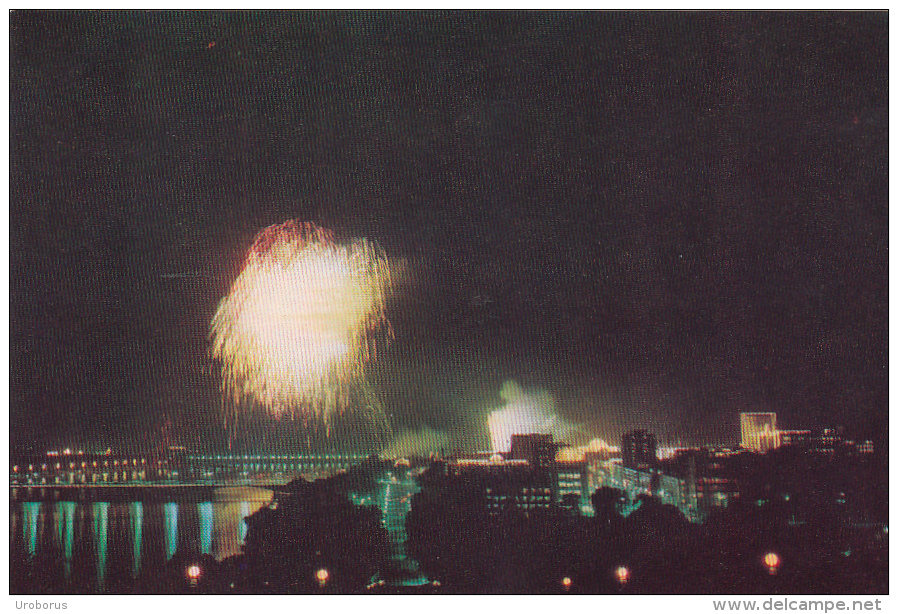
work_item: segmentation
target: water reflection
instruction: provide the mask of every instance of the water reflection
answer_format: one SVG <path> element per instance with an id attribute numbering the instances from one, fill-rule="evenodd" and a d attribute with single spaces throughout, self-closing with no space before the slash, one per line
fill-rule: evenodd
<path id="1" fill-rule="evenodd" d="M 132 532 L 131 539 L 133 556 L 131 576 L 135 578 L 139 575 L 141 564 L 141 559 L 143 536 L 143 503 L 139 502 L 135 502 L 130 505 L 130 517 Z"/>
<path id="2" fill-rule="evenodd" d="M 172 558 L 177 549 L 177 539 L 178 507 L 177 503 L 169 502 L 164 505 L 164 535 L 165 539 L 166 561 Z"/>
<path id="3" fill-rule="evenodd" d="M 33 556 L 36 552 L 38 529 L 38 516 L 41 506 L 41 502 L 30 502 L 22 504 L 24 519 L 23 525 L 24 533 L 24 538 L 26 542 L 29 556 Z"/>
<path id="4" fill-rule="evenodd" d="M 199 526 L 200 532 L 200 548 L 201 554 L 209 554 L 212 549 L 213 521 L 213 506 L 211 502 L 198 503 Z"/>
<path id="5" fill-rule="evenodd" d="M 94 536 L 94 540 L 96 551 L 96 576 L 99 589 L 101 591 L 105 590 L 107 554 L 108 518 L 109 510 L 109 502 L 98 502 L 93 504 Z"/>
<path id="6" fill-rule="evenodd" d="M 58 516 L 59 522 L 59 526 L 58 533 L 63 547 L 64 577 L 67 581 L 71 576 L 73 552 L 74 546 L 75 514 L 76 504 L 73 502 L 63 502 L 58 504 L 59 510 Z"/>
<path id="7" fill-rule="evenodd" d="M 182 495 L 180 500 L 106 501 L 23 501 L 12 496 L 10 503 L 11 550 L 15 560 L 30 561 L 40 566 L 40 580 L 49 586 L 70 587 L 66 590 L 112 590 L 128 579 L 156 573 L 180 548 L 212 555 L 219 560 L 240 553 L 248 530 L 243 519 L 270 502 L 272 494 L 270 490 L 246 487 L 216 489 L 209 500 L 192 501 Z M 102 495 L 102 491 L 86 489 L 78 497 Z"/>
<path id="8" fill-rule="evenodd" d="M 219 560 L 241 553 L 241 547 L 246 537 L 248 528 L 243 519 L 256 511 L 270 499 L 270 494 L 264 502 L 260 497 L 260 493 L 270 492 L 252 488 L 227 488 L 216 491 L 214 506 L 214 537 L 211 554 Z"/>

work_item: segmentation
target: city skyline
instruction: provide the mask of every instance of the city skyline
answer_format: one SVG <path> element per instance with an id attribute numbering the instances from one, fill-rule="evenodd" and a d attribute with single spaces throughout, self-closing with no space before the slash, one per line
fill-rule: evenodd
<path id="1" fill-rule="evenodd" d="M 664 593 L 887 592 L 887 485 L 876 465 L 869 442 L 847 441 L 837 432 L 786 431 L 791 439 L 759 454 L 749 449 L 682 449 L 663 459 L 651 433 L 627 432 L 618 457 L 610 448 L 572 459 L 556 454 L 565 447 L 550 434 L 513 434 L 509 450 L 396 460 L 361 454 L 191 454 L 183 448 L 145 457 L 110 454 L 58 454 L 20 459 L 9 474 L 15 517 L 12 535 L 12 579 L 16 592 L 179 593 L 549 593 Z M 374 541 L 390 548 L 355 572 L 337 559 L 339 551 L 355 561 Z M 346 535 L 353 516 L 369 519 L 359 534 Z M 277 519 L 277 532 L 258 531 Z M 502 564 L 483 564 L 483 557 L 497 558 Z M 507 566 L 521 566 L 515 574 L 502 572 Z"/>
<path id="2" fill-rule="evenodd" d="M 486 450 L 489 415 L 518 406 L 581 444 L 644 427 L 662 440 L 692 444 L 740 441 L 739 413 L 774 412 L 785 429 L 842 427 L 887 447 L 887 14 L 586 13 L 61 13 L 17 12 L 11 15 L 11 443 L 13 450 L 43 450 L 61 445 L 132 445 L 174 432 L 185 446 L 227 444 L 219 380 L 210 355 L 210 325 L 259 231 L 292 220 L 315 223 L 345 241 L 370 240 L 403 274 L 385 308 L 393 338 L 365 371 L 398 437 L 425 435 Z"/>

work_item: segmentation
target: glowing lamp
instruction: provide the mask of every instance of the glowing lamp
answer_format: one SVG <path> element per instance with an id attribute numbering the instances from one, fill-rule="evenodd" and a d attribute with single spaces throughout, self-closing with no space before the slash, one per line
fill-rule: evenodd
<path id="1" fill-rule="evenodd" d="M 764 556 L 763 562 L 767 567 L 770 575 L 775 575 L 781 563 L 780 557 L 776 553 L 770 552 Z"/>
<path id="2" fill-rule="evenodd" d="M 569 589 L 572 585 L 572 579 L 569 577 L 564 577 L 561 581 L 562 586 L 566 589 Z"/>
<path id="3" fill-rule="evenodd" d="M 627 583 L 629 579 L 630 575 L 630 571 L 627 567 L 623 566 L 619 566 L 615 571 L 615 575 L 619 583 L 622 585 Z"/>
<path id="4" fill-rule="evenodd" d="M 322 569 L 317 570 L 315 576 L 320 586 L 325 585 L 329 579 L 329 573 L 327 569 L 322 568 Z"/>
<path id="5" fill-rule="evenodd" d="M 202 574 L 202 570 L 199 566 L 194 564 L 188 567 L 185 572 L 187 578 L 194 582 L 198 580 Z"/>

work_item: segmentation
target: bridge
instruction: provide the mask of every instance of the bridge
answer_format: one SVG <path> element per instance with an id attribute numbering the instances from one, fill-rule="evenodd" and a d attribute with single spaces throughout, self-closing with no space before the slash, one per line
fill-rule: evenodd
<path id="1" fill-rule="evenodd" d="M 310 480 L 334 475 L 362 462 L 368 457 L 364 454 L 268 454 L 258 455 L 210 454 L 190 454 L 182 449 L 175 449 L 164 455 L 138 454 L 127 455 L 105 454 L 54 454 L 21 456 L 10 461 L 10 486 L 83 486 L 113 484 L 133 485 L 166 483 L 223 484 L 238 482 L 280 482 L 302 477 Z"/>
<path id="2" fill-rule="evenodd" d="M 189 455 L 186 459 L 186 474 L 189 479 L 215 483 L 246 479 L 254 479 L 261 480 L 272 479 L 277 481 L 298 478 L 315 479 L 346 471 L 364 461 L 368 455 L 362 454 L 325 454 L 323 455 Z"/>

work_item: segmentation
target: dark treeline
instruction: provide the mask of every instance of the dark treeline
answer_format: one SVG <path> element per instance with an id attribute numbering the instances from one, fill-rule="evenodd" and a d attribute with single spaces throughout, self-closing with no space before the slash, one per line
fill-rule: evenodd
<path id="1" fill-rule="evenodd" d="M 712 510 L 702 523 L 691 523 L 678 508 L 645 494 L 629 502 L 625 492 L 605 486 L 591 495 L 595 517 L 582 516 L 575 507 L 562 505 L 524 511 L 513 505 L 490 512 L 484 481 L 471 476 L 448 476 L 434 469 L 422 475 L 423 490 L 415 498 L 406 522 L 409 538 L 407 548 L 431 579 L 439 581 L 444 591 L 467 593 L 551 593 L 556 592 L 674 594 L 781 594 L 888 593 L 888 536 L 884 529 L 885 502 L 872 499 L 878 487 L 841 484 L 831 471 L 849 476 L 859 467 L 834 469 L 832 462 L 804 463 L 803 469 L 781 455 L 752 466 L 734 467 L 746 490 L 727 507 Z M 773 552 L 777 559 L 764 559 Z M 857 491 L 868 495 L 852 497 Z"/>

